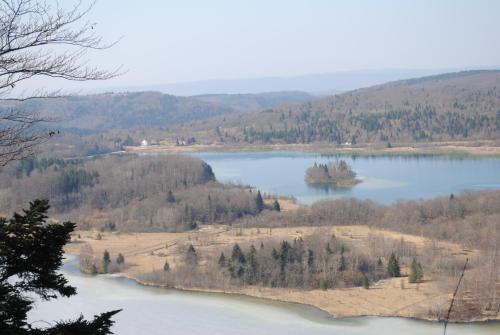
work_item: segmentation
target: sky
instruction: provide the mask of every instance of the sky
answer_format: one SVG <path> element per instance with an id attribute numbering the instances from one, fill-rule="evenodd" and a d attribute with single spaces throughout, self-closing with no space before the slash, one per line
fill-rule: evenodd
<path id="1" fill-rule="evenodd" d="M 106 82 L 89 84 L 95 86 L 135 86 L 214 79 L 231 79 L 265 77 L 284 77 L 305 74 L 371 69 L 432 69 L 489 67 L 500 65 L 500 0 L 380 0 L 376 1 L 364 0 L 178 0 L 99 0 L 88 18 L 98 24 L 94 28 L 107 41 L 120 40 L 112 49 L 89 53 L 90 63 L 110 69 L 120 66 L 126 71 L 122 76 Z"/>

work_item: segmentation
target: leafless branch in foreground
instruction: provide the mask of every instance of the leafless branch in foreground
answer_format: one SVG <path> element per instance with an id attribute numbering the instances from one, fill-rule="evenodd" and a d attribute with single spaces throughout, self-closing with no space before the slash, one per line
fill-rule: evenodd
<path id="1" fill-rule="evenodd" d="M 48 120 L 35 113 L 30 114 L 21 110 L 15 102 L 39 98 L 48 98 L 58 96 L 58 91 L 52 92 L 39 91 L 25 96 L 13 96 L 13 91 L 25 81 L 36 78 L 60 78 L 72 81 L 106 80 L 119 75 L 120 69 L 109 71 L 90 66 L 85 58 L 88 50 L 99 50 L 108 48 L 115 44 L 104 44 L 101 37 L 95 34 L 95 23 L 83 20 L 94 6 L 95 0 L 85 7 L 80 0 L 70 9 L 64 9 L 56 2 L 49 2 L 41 0 L 0 0 L 0 100 L 3 104 L 0 111 L 0 167 L 13 160 L 21 159 L 32 154 L 37 145 L 49 138 L 53 134 L 41 131 L 39 125 Z"/>

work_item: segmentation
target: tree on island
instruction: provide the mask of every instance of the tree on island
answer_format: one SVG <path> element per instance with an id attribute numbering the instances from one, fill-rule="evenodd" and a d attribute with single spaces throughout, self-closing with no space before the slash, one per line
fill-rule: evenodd
<path id="1" fill-rule="evenodd" d="M 308 168 L 306 172 L 305 179 L 306 183 L 310 185 L 323 185 L 337 187 L 350 187 L 355 185 L 361 181 L 356 178 L 356 174 L 344 159 L 327 164 L 319 164 L 315 163 L 312 167 Z"/>

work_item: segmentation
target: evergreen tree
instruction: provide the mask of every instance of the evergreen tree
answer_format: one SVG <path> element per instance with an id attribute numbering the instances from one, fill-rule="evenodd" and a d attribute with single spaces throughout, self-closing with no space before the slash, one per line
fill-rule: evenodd
<path id="1" fill-rule="evenodd" d="M 239 245 L 237 244 L 236 243 L 233 247 L 232 251 L 231 260 L 233 263 L 236 262 L 243 264 L 247 261 L 246 260 L 245 256 L 242 251 Z"/>
<path id="2" fill-rule="evenodd" d="M 273 209 L 276 211 L 280 212 L 281 210 L 280 204 L 277 199 L 276 199 L 273 204 Z"/>
<path id="3" fill-rule="evenodd" d="M 313 250 L 309 249 L 308 248 L 307 255 L 307 265 L 311 271 L 314 265 L 315 260 L 315 256 Z"/>
<path id="4" fill-rule="evenodd" d="M 345 246 L 343 245 L 341 245 L 340 255 L 339 266 L 338 270 L 341 272 L 345 271 L 347 268 L 347 264 L 346 260 L 344 256 L 345 250 Z"/>
<path id="5" fill-rule="evenodd" d="M 387 271 L 390 277 L 400 277 L 400 268 L 399 261 L 395 254 L 393 253 L 391 253 L 388 263 L 387 267 Z"/>
<path id="6" fill-rule="evenodd" d="M 249 251 L 247 254 L 246 260 L 248 265 L 247 268 L 247 275 L 249 282 L 250 283 L 254 283 L 255 279 L 257 275 L 258 268 L 257 259 L 257 255 L 256 257 L 257 251 L 256 249 L 252 244 Z"/>
<path id="7" fill-rule="evenodd" d="M 226 258 L 223 252 L 221 252 L 218 262 L 219 266 L 221 267 L 225 267 L 226 265 Z"/>
<path id="8" fill-rule="evenodd" d="M 109 252 L 106 250 L 104 250 L 103 255 L 103 273 L 108 273 L 108 269 L 109 265 L 111 262 L 111 258 Z"/>
<path id="9" fill-rule="evenodd" d="M 264 211 L 264 202 L 262 197 L 260 191 L 258 191 L 255 199 L 257 211 L 258 210 L 260 213 L 263 209 Z"/>
<path id="10" fill-rule="evenodd" d="M 422 264 L 418 263 L 414 258 L 410 266 L 409 282 L 412 283 L 418 283 L 422 281 L 423 277 L 423 270 L 421 265 Z"/>
<path id="11" fill-rule="evenodd" d="M 245 270 L 245 265 L 247 261 L 239 245 L 235 244 L 233 247 L 231 257 L 231 262 L 229 269 L 233 278 L 236 277 L 240 278 L 244 276 Z"/>
<path id="12" fill-rule="evenodd" d="M 328 255 L 329 255 L 333 254 L 333 250 L 332 250 L 329 242 L 328 242 L 325 249 L 326 249 L 327 256 Z"/>
<path id="13" fill-rule="evenodd" d="M 363 286 L 365 289 L 369 289 L 370 285 L 368 277 L 367 278 L 366 274 L 363 274 Z"/>
<path id="14" fill-rule="evenodd" d="M 280 256 L 276 249 L 274 248 L 273 247 L 272 253 L 272 257 L 274 260 L 278 260 Z"/>
<path id="15" fill-rule="evenodd" d="M 377 261 L 377 267 L 381 268 L 383 267 L 383 263 L 381 258 L 379 257 Z"/>
<path id="16" fill-rule="evenodd" d="M 125 262 L 125 258 L 124 257 L 120 252 L 117 257 L 116 262 L 118 264 L 122 264 Z"/>
<path id="17" fill-rule="evenodd" d="M 345 271 L 347 268 L 347 263 L 345 258 L 343 254 L 341 254 L 339 262 L 339 265 L 338 270 L 341 272 Z"/>
<path id="18" fill-rule="evenodd" d="M 40 329 L 28 323 L 27 314 L 33 307 L 35 297 L 48 300 L 54 299 L 58 296 L 69 297 L 76 294 L 76 289 L 68 284 L 67 279 L 60 272 L 64 255 L 63 247 L 70 241 L 70 236 L 76 225 L 70 222 L 65 222 L 61 224 L 47 223 L 48 201 L 44 200 L 36 200 L 30 203 L 30 207 L 21 214 L 15 213 L 11 219 L 0 218 L 0 333 L 8 335 L 13 334 L 25 335 L 32 334 L 48 335 L 55 334 L 94 334 L 99 335 L 110 334 L 111 318 L 118 310 L 97 315 L 92 321 L 85 321 L 82 317 L 73 321 L 60 322 L 48 328 Z"/>
<path id="19" fill-rule="evenodd" d="M 169 203 L 175 203 L 175 198 L 171 190 L 169 190 L 166 197 L 166 201 Z"/>
<path id="20" fill-rule="evenodd" d="M 186 263 L 193 266 L 198 264 L 198 256 L 196 251 L 193 245 L 191 243 L 186 254 Z"/>
<path id="21" fill-rule="evenodd" d="M 166 260 L 164 264 L 163 270 L 166 272 L 169 272 L 170 270 L 170 266 L 167 260 Z"/>

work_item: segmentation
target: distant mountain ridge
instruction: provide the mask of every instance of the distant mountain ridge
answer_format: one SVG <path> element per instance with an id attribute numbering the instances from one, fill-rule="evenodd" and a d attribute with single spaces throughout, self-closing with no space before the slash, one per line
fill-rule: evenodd
<path id="1" fill-rule="evenodd" d="M 326 97 L 314 101 L 249 113 L 236 118 L 229 114 L 223 120 L 216 118 L 178 130 L 192 135 L 199 134 L 207 134 L 207 128 L 218 129 L 219 138 L 207 137 L 206 141 L 214 141 L 244 143 L 296 143 L 329 142 L 334 143 L 411 142 L 474 139 L 500 139 L 500 70 L 471 70 L 396 81 Z"/>

